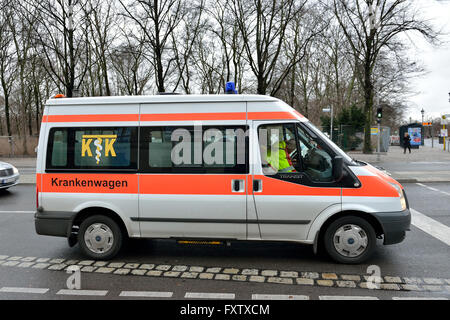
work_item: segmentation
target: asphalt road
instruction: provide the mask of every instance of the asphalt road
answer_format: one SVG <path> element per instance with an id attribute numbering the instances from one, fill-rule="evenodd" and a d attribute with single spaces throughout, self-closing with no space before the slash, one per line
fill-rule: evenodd
<path id="1" fill-rule="evenodd" d="M 336 264 L 323 255 L 315 256 L 310 246 L 280 243 L 233 243 L 229 246 L 190 246 L 180 245 L 170 240 L 141 240 L 130 243 L 113 262 L 151 264 L 159 266 L 183 266 L 204 268 L 219 267 L 225 270 L 257 270 L 285 272 L 308 272 L 321 274 L 330 273 L 335 276 L 350 275 L 368 276 L 368 265 L 379 265 L 383 277 L 419 278 L 424 285 L 440 281 L 440 285 L 420 291 L 372 290 L 361 288 L 357 280 L 355 288 L 338 287 L 335 280 L 333 287 L 328 287 L 326 282 L 315 281 L 314 285 L 299 285 L 295 282 L 283 284 L 278 283 L 224 280 L 185 279 L 181 277 L 122 275 L 85 272 L 81 274 L 82 290 L 94 290 L 95 296 L 77 296 L 62 294 L 60 290 L 66 289 L 66 281 L 69 276 L 66 272 L 14 265 L 14 259 L 34 257 L 33 261 L 46 258 L 61 258 L 66 260 L 84 260 L 77 247 L 69 248 L 65 238 L 38 236 L 34 230 L 33 211 L 35 207 L 35 185 L 20 185 L 0 194 L 0 260 L 7 261 L 0 265 L 0 299 L 84 299 L 88 298 L 105 299 L 129 299 L 121 296 L 126 291 L 147 291 L 164 293 L 166 299 L 188 299 L 191 293 L 206 293 L 225 294 L 223 298 L 251 300 L 253 294 L 283 295 L 300 296 L 296 298 L 318 299 L 324 296 L 359 296 L 389 299 L 396 297 L 437 297 L 450 298 L 450 252 L 448 244 L 414 226 L 403 243 L 384 247 L 380 242 L 375 254 L 366 264 L 356 266 Z M 446 226 L 450 226 L 450 185 L 442 183 L 430 184 L 404 184 L 411 207 Z M 8 292 L 10 288 L 43 288 L 38 292 Z"/>

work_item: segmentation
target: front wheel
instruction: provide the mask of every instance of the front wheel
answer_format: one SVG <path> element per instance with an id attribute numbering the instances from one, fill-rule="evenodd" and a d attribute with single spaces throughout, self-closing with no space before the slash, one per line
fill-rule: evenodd
<path id="1" fill-rule="evenodd" d="M 327 253 L 331 256 L 331 258 L 340 263 L 351 264 L 358 264 L 367 260 L 374 252 L 376 244 L 376 234 L 374 228 L 365 220 L 359 217 L 353 216 L 347 216 L 338 219 L 329 225 L 324 235 L 324 242 Z"/>
<path id="2" fill-rule="evenodd" d="M 123 237 L 119 226 L 114 220 L 106 216 L 100 215 L 95 215 L 85 219 L 80 225 L 78 236 L 78 242 L 83 253 L 93 259 L 107 260 L 112 258 L 117 255 L 122 246 Z"/>

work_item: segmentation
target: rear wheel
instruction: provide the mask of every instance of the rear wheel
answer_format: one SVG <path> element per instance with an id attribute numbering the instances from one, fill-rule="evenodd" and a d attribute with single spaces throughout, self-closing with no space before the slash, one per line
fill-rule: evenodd
<path id="1" fill-rule="evenodd" d="M 353 264 L 358 264 L 367 260 L 374 252 L 376 244 L 376 234 L 374 228 L 365 220 L 359 217 L 353 216 L 347 216 L 338 219 L 329 225 L 324 235 L 324 242 L 327 253 L 336 261 L 340 263 Z"/>
<path id="2" fill-rule="evenodd" d="M 122 246 L 123 236 L 119 226 L 114 220 L 106 216 L 100 215 L 87 217 L 80 225 L 78 236 L 78 242 L 81 249 L 84 254 L 93 259 L 100 259 L 105 260 L 112 259 L 118 253 Z"/>

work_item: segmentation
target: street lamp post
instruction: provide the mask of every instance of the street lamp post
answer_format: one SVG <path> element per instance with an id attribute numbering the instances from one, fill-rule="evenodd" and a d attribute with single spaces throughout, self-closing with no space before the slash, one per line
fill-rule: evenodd
<path id="1" fill-rule="evenodd" d="M 424 114 L 425 112 L 423 108 L 422 108 L 421 112 L 422 116 L 422 121 L 421 136 L 421 141 L 424 145 L 424 141 L 423 140 L 425 135 L 424 130 Z"/>

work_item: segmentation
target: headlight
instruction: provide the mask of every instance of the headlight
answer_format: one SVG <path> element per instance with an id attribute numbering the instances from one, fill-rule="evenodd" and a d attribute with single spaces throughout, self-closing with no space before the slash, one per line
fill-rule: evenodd
<path id="1" fill-rule="evenodd" d="M 402 211 L 406 210 L 407 206 L 405 197 L 402 189 L 399 185 L 392 183 L 390 183 L 397 191 L 399 195 L 400 199 L 401 207 L 402 207 Z"/>
<path id="2" fill-rule="evenodd" d="M 19 172 L 17 168 L 15 167 L 11 167 L 13 168 L 13 172 L 14 174 L 18 174 Z"/>

